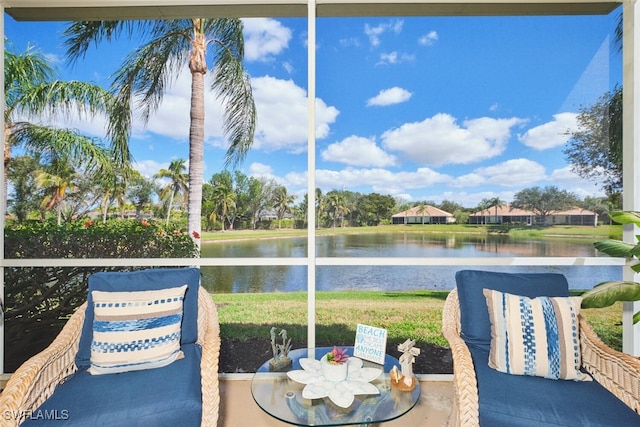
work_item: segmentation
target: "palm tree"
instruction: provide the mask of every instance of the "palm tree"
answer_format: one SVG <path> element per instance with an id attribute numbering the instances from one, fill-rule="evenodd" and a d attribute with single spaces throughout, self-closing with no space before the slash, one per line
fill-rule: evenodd
<path id="1" fill-rule="evenodd" d="M 225 221 L 230 211 L 235 208 L 237 196 L 233 191 L 231 187 L 223 183 L 218 183 L 213 190 L 213 201 L 215 206 L 214 210 L 210 216 L 211 220 L 214 220 L 219 215 L 221 223 L 221 231 L 225 232 Z"/>
<path id="2" fill-rule="evenodd" d="M 506 204 L 506 203 L 498 197 L 495 197 L 487 199 L 483 199 L 478 206 L 477 210 L 482 211 L 487 210 L 488 212 L 491 207 L 495 208 L 495 216 L 494 223 L 498 225 L 498 209 Z M 486 218 L 485 216 L 483 214 L 483 218 Z M 486 219 L 485 220 L 486 225 Z"/>
<path id="3" fill-rule="evenodd" d="M 325 201 L 327 205 L 328 210 L 331 214 L 332 220 L 332 228 L 335 228 L 337 218 L 340 217 L 341 219 L 341 229 L 344 224 L 344 216 L 349 213 L 349 209 L 347 206 L 347 202 L 344 194 L 336 191 L 328 193 L 325 197 Z"/>
<path id="4" fill-rule="evenodd" d="M 320 221 L 325 208 L 325 201 L 324 197 L 320 188 L 316 188 L 315 193 L 316 191 L 316 228 L 319 229 L 320 227 Z"/>
<path id="5" fill-rule="evenodd" d="M 114 77 L 113 85 L 121 104 L 129 112 L 129 116 L 118 123 L 117 128 L 129 132 L 131 125 L 131 103 L 134 98 L 139 100 L 142 117 L 146 120 L 161 102 L 166 85 L 177 77 L 187 64 L 191 73 L 191 103 L 189 140 L 190 146 L 189 161 L 188 232 L 199 245 L 200 240 L 204 154 L 204 113 L 205 74 L 210 70 L 206 59 L 212 60 L 211 69 L 213 76 L 211 89 L 215 91 L 225 106 L 224 123 L 225 133 L 229 139 L 229 145 L 226 155 L 226 164 L 237 164 L 243 160 L 253 142 L 256 115 L 250 80 L 242 64 L 244 53 L 243 25 L 240 19 L 217 18 L 213 19 L 194 18 L 190 19 L 151 21 L 78 21 L 71 24 L 65 32 L 68 54 L 72 62 L 83 56 L 91 45 L 105 39 L 109 41 L 123 32 L 130 37 L 135 32 L 146 39 L 142 45 L 126 57 Z"/>
<path id="6" fill-rule="evenodd" d="M 69 117 L 79 113 L 81 117 L 93 117 L 100 113 L 106 114 L 110 119 L 110 124 L 115 122 L 114 118 L 116 113 L 114 96 L 98 86 L 84 82 L 58 80 L 56 72 L 44 56 L 29 47 L 25 52 L 18 54 L 6 48 L 4 55 L 5 90 L 5 105 L 4 128 L 5 142 L 4 153 L 5 173 L 4 182 L 6 195 L 7 178 L 6 174 L 11 158 L 12 149 L 21 145 L 27 152 L 38 153 L 45 160 L 58 156 L 63 156 L 77 163 L 81 161 L 88 170 L 94 167 L 108 167 L 111 161 L 108 151 L 96 139 L 80 134 L 77 130 L 67 129 L 41 124 L 43 118 L 56 116 Z M 113 153 L 119 152 L 115 157 L 128 160 L 127 140 L 115 128 L 110 125 L 108 133 L 112 140 Z M 5 211 L 5 199 L 0 204 L 1 212 Z"/>
<path id="7" fill-rule="evenodd" d="M 124 220 L 125 214 L 126 196 L 128 183 L 133 179 L 137 179 L 140 176 L 139 172 L 129 167 L 121 168 L 115 166 L 104 171 L 100 174 L 95 174 L 94 176 L 97 192 L 102 195 L 100 205 L 102 212 L 102 222 L 106 224 L 109 206 L 115 201 L 120 209 L 120 218 Z"/>
<path id="8" fill-rule="evenodd" d="M 277 217 L 279 222 L 278 229 L 281 229 L 281 222 L 285 214 L 291 210 L 291 205 L 295 200 L 295 196 L 288 193 L 286 187 L 282 186 L 278 186 L 275 190 L 273 196 L 273 205 L 276 210 Z"/>
<path id="9" fill-rule="evenodd" d="M 418 210 L 415 212 L 421 215 L 421 225 L 424 225 L 424 213 L 427 212 L 427 204 L 424 203 L 424 202 L 420 204 Z"/>
<path id="10" fill-rule="evenodd" d="M 57 224 L 61 226 L 65 197 L 68 190 L 75 188 L 74 180 L 79 176 L 76 171 L 67 158 L 55 158 L 50 165 L 36 173 L 35 183 L 44 190 L 44 197 L 40 205 L 43 212 L 51 211 L 55 208 L 57 216 Z"/>
<path id="11" fill-rule="evenodd" d="M 188 174 L 185 173 L 186 170 L 185 159 L 172 160 L 168 168 L 169 169 L 160 169 L 154 176 L 154 178 L 168 178 L 169 182 L 160 190 L 160 197 L 163 199 L 168 199 L 167 215 L 166 220 L 166 228 L 168 228 L 174 200 L 176 196 L 188 192 L 187 181 L 188 183 Z"/>

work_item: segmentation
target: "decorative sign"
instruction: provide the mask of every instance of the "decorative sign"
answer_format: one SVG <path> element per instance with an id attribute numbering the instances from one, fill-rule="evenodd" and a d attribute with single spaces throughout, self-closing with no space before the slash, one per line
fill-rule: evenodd
<path id="1" fill-rule="evenodd" d="M 380 364 L 384 364 L 386 350 L 387 330 L 380 328 L 359 324 L 357 326 L 354 350 L 354 356 Z"/>

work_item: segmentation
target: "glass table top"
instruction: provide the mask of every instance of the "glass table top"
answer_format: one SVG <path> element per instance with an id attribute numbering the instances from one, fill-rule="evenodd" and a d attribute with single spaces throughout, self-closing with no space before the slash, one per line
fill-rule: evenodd
<path id="1" fill-rule="evenodd" d="M 268 360 L 259 368 L 253 378 L 251 386 L 253 398 L 260 408 L 272 416 L 284 422 L 296 425 L 313 426 L 333 426 L 380 423 L 394 419 L 404 414 L 414 407 L 420 397 L 420 386 L 415 387 L 412 391 L 400 391 L 391 386 L 389 372 L 394 365 L 400 368 L 399 360 L 389 355 L 385 355 L 385 366 L 366 361 L 362 366 L 382 369 L 383 373 L 369 383 L 377 388 L 379 394 L 356 395 L 352 404 L 345 408 L 338 406 L 328 398 L 307 399 L 302 396 L 305 384 L 297 382 L 288 377 L 287 372 L 270 372 Z M 313 349 L 299 349 L 291 351 L 289 355 L 293 361 L 289 370 L 301 370 L 300 359 L 307 358 L 318 360 L 331 350 L 330 346 Z M 340 347 L 348 349 L 348 355 L 353 356 L 353 347 Z"/>

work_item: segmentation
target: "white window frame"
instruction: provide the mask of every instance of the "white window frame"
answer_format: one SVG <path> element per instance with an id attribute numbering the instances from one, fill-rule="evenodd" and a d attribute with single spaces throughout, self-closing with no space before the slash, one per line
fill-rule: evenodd
<path id="1" fill-rule="evenodd" d="M 640 164 L 640 126 L 635 123 L 639 117 L 640 79 L 635 77 L 640 71 L 634 58 L 640 58 L 640 30 L 633 24 L 640 21 L 640 9 L 635 0 L 611 1 L 583 0 L 495 0 L 491 1 L 447 0 L 404 0 L 400 3 L 389 0 L 104 0 L 0 0 L 0 8 L 18 19 L 33 20 L 113 19 L 130 18 L 173 18 L 193 16 L 272 17 L 308 17 L 308 47 L 316 45 L 316 18 L 327 16 L 422 16 L 595 14 L 608 12 L 623 3 L 624 19 L 623 56 L 624 118 L 623 141 L 624 156 L 623 175 L 624 186 L 623 209 L 640 211 L 640 169 L 634 166 Z M 448 258 L 376 257 L 372 258 L 316 257 L 315 210 L 308 209 L 307 257 L 298 258 L 209 258 L 187 259 L 190 265 L 201 266 L 306 266 L 308 282 L 308 347 L 315 347 L 316 266 L 361 266 L 374 265 L 397 266 L 440 266 L 444 265 L 475 266 L 594 266 L 608 265 L 625 266 L 625 260 L 601 257 L 578 257 Z M 4 299 L 4 267 L 86 266 L 179 266 L 185 264 L 185 259 L 31 259 L 25 260 L 5 259 L 4 246 L 4 233 L 0 233 L 0 297 Z M 315 138 L 316 61 L 315 50 L 308 48 L 308 206 L 315 206 L 316 143 Z M 640 307 L 639 303 L 625 303 L 623 310 L 623 351 L 640 356 L 640 325 L 633 326 L 632 313 Z M 635 243 L 636 226 L 629 225 L 624 227 L 624 240 Z M 0 361 L 4 360 L 4 326 L 0 330 Z M 627 280 L 638 279 L 629 268 L 625 268 L 622 273 Z M 0 200 L 5 198 L 4 185 L 0 185 Z M 0 27 L 4 36 L 4 13 L 0 19 Z M 0 148 L 4 149 L 5 142 L 3 133 L 0 137 Z M 4 179 L 4 163 L 0 167 L 0 180 Z M 4 215 L 0 215 L 0 229 L 4 229 Z M 4 51 L 4 37 L 0 42 Z"/>

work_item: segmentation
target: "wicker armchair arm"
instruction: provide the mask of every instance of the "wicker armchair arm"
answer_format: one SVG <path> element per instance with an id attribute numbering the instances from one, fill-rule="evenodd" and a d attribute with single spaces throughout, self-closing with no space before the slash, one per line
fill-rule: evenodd
<path id="1" fill-rule="evenodd" d="M 449 344 L 452 353 L 454 372 L 454 392 L 455 406 L 452 412 L 451 424 L 460 426 L 471 427 L 479 425 L 478 391 L 475 370 L 470 352 L 465 342 L 460 337 L 460 317 L 457 290 L 452 290 L 447 298 L 443 310 L 443 326 L 442 331 Z"/>
<path id="2" fill-rule="evenodd" d="M 0 408 L 3 408 L 2 419 L 2 425 L 12 426 L 20 423 L 34 410 L 50 397 L 57 385 L 76 371 L 75 358 L 77 351 L 85 313 L 86 303 L 79 307 L 67 322 L 60 333 L 48 347 L 22 364 L 10 378 L 0 396 Z"/>
<path id="3" fill-rule="evenodd" d="M 199 343 L 202 348 L 201 373 L 202 399 L 202 417 L 201 426 L 216 426 L 219 413 L 219 405 L 220 401 L 218 372 L 219 366 L 220 342 L 220 332 L 219 321 L 216 307 L 210 294 L 201 286 L 199 292 L 198 328 L 199 332 L 204 332 L 199 339 Z"/>
<path id="4" fill-rule="evenodd" d="M 636 412 L 640 414 L 640 360 L 627 354 L 616 351 L 604 344 L 596 334 L 585 319 L 581 315 L 580 320 L 580 337 L 583 367 L 602 385 Z"/>

